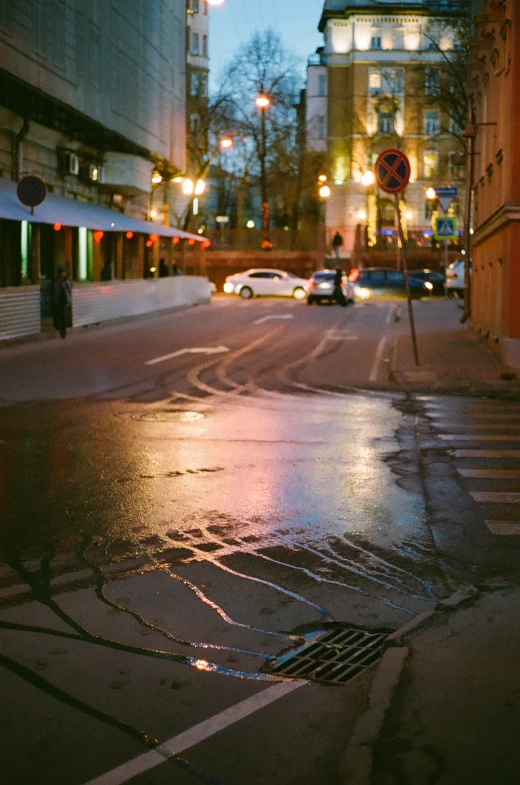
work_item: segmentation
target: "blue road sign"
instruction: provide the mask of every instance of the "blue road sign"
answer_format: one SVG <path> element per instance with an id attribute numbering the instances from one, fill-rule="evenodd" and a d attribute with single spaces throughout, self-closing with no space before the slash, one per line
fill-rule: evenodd
<path id="1" fill-rule="evenodd" d="M 457 229 L 456 218 L 451 216 L 445 217 L 437 217 L 435 221 L 434 233 L 434 237 L 439 240 L 451 240 L 457 238 Z"/>
<path id="2" fill-rule="evenodd" d="M 19 199 L 23 204 L 32 208 L 40 204 L 45 199 L 46 193 L 46 187 L 44 182 L 39 178 L 35 176 L 25 176 L 19 183 L 17 189 L 17 194 Z"/>
<path id="3" fill-rule="evenodd" d="M 458 187 L 435 187 L 434 190 L 437 197 L 454 197 L 458 195 Z"/>
<path id="4" fill-rule="evenodd" d="M 391 148 L 384 151 L 378 156 L 375 166 L 375 176 L 377 183 L 382 190 L 388 193 L 395 194 L 404 189 L 408 182 L 410 177 L 410 164 L 408 158 L 401 150 Z"/>

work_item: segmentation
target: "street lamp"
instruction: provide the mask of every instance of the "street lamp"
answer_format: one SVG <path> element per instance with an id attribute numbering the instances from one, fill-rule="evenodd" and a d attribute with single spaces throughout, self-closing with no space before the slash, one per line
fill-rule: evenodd
<path id="1" fill-rule="evenodd" d="M 255 100 L 256 105 L 261 111 L 261 142 L 260 157 L 261 175 L 260 179 L 262 204 L 261 208 L 262 216 L 262 238 L 261 247 L 266 250 L 273 246 L 269 239 L 269 209 L 267 193 L 266 165 L 266 121 L 265 112 L 270 103 L 269 97 L 263 93 L 260 93 Z"/>
<path id="2" fill-rule="evenodd" d="M 322 184 L 318 191 L 320 198 L 320 224 L 318 236 L 319 240 L 319 245 L 318 250 L 321 256 L 325 257 L 326 241 L 326 231 L 325 208 L 326 200 L 331 196 L 331 190 L 329 186 L 325 184 Z M 319 182 L 323 183 L 324 181 L 319 178 Z"/>

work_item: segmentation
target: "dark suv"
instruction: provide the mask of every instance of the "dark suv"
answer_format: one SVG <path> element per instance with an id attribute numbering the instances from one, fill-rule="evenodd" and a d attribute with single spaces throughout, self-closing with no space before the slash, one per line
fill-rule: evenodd
<path id="1" fill-rule="evenodd" d="M 349 277 L 354 286 L 356 298 L 360 300 L 367 300 L 374 296 L 395 296 L 406 297 L 406 288 L 404 274 L 392 268 L 369 268 L 361 270 L 354 269 Z M 421 281 L 409 275 L 409 284 L 412 298 L 417 299 L 430 294 L 429 288 Z"/>

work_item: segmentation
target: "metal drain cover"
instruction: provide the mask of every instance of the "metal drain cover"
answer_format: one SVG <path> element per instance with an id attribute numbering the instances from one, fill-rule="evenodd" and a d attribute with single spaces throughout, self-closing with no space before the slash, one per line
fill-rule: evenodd
<path id="1" fill-rule="evenodd" d="M 378 660 L 382 656 L 384 644 L 389 632 L 370 632 L 354 628 L 341 628 L 328 631 L 321 637 L 268 663 L 265 668 L 269 673 L 282 675 L 287 677 L 302 678 L 320 682 L 344 684 Z"/>
<path id="2" fill-rule="evenodd" d="M 181 422 L 195 422 L 204 419 L 205 415 L 202 413 L 194 411 L 178 410 L 162 410 L 139 415 L 136 415 L 135 418 L 141 421 L 156 422 L 180 421 Z"/>

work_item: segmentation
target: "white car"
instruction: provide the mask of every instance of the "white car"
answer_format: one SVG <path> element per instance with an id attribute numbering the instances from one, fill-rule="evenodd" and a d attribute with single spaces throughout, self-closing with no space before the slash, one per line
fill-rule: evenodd
<path id="1" fill-rule="evenodd" d="M 298 301 L 306 299 L 307 293 L 307 280 L 298 277 L 292 273 L 270 268 L 256 268 L 232 275 L 227 277 L 223 288 L 226 293 L 230 294 L 234 293 L 245 299 L 263 295 L 295 297 Z"/>
<path id="2" fill-rule="evenodd" d="M 461 259 L 450 264 L 446 270 L 446 280 L 445 284 L 448 295 L 455 296 L 460 298 L 464 298 L 464 289 L 465 283 L 464 278 L 465 266 L 465 262 Z"/>

